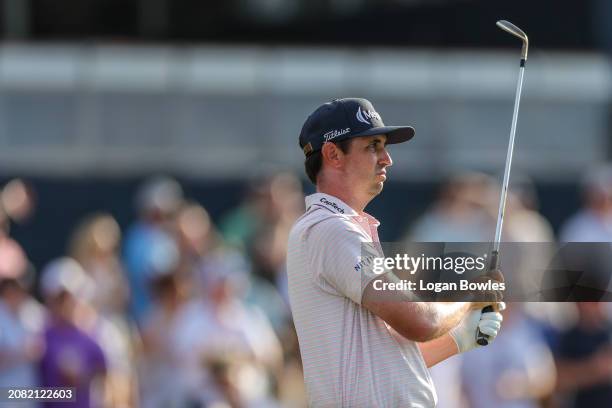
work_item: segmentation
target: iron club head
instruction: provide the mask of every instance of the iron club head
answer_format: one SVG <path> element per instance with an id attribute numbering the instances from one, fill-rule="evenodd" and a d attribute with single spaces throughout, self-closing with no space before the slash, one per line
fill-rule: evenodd
<path id="1" fill-rule="evenodd" d="M 526 60 L 528 51 L 528 38 L 524 31 L 523 31 L 515 25 L 508 21 L 504 20 L 500 20 L 495 24 L 503 30 L 517 37 L 522 40 L 523 44 L 522 53 L 522 59 Z"/>

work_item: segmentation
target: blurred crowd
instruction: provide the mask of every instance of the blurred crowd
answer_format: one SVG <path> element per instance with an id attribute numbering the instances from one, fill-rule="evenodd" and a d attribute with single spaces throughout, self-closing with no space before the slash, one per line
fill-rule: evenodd
<path id="1" fill-rule="evenodd" d="M 440 408 L 536 408 L 571 408 L 612 407 L 612 303 L 598 302 L 517 302 L 508 304 L 501 333 L 492 345 L 446 360 L 431 369 L 438 394 Z M 582 207 L 561 225 L 556 237 L 548 220 L 539 213 L 537 192 L 534 185 L 527 177 L 513 174 L 508 195 L 502 241 L 533 243 L 573 242 L 586 243 L 612 243 L 612 166 L 603 166 L 589 171 L 581 185 Z M 500 194 L 498 181 L 482 173 L 464 173 L 452 178 L 442 186 L 437 201 L 409 229 L 404 239 L 408 242 L 490 242 L 495 232 Z M 596 300 L 612 292 L 610 244 L 605 244 L 606 258 L 580 248 L 579 255 L 572 257 L 578 270 L 588 271 L 589 284 L 606 289 L 588 292 Z M 509 259 L 502 254 L 502 269 L 510 264 L 517 270 L 539 271 L 546 267 L 551 255 L 544 256 L 542 249 L 529 244 L 521 249 L 527 251 Z M 533 279 L 534 288 L 541 285 L 543 275 Z M 593 265 L 593 259 L 606 260 L 603 265 Z"/>
<path id="2" fill-rule="evenodd" d="M 83 220 L 73 232 L 65 254 L 36 271 L 28 259 L 27 251 L 11 238 L 10 227 L 31 214 L 35 206 L 35 191 L 23 180 L 13 180 L 0 189 L 0 387 L 75 387 L 77 398 L 74 407 L 302 407 L 306 405 L 298 345 L 288 304 L 285 268 L 286 241 L 291 224 L 305 211 L 301 183 L 293 174 L 278 173 L 252 183 L 242 203 L 214 223 L 205 208 L 185 196 L 178 181 L 164 176 L 147 180 L 134 195 L 139 218 L 123 231 L 111 213 L 94 213 Z M 446 361 L 432 369 L 441 407 L 612 407 L 612 309 L 607 303 L 510 303 L 502 330 L 494 344 Z M 604 166 L 588 174 L 583 183 L 583 206 L 555 234 L 549 222 L 538 212 L 537 190 L 527 177 L 512 176 L 503 240 L 519 242 L 612 242 L 612 169 Z M 411 220 L 404 239 L 423 242 L 440 241 L 473 242 L 491 240 L 497 219 L 498 181 L 478 172 L 456 175 L 441 186 L 438 198 L 419 219 Z M 38 406 L 34 403 L 18 403 L 18 407 Z"/>
<path id="3" fill-rule="evenodd" d="M 293 221 L 304 211 L 301 184 L 293 175 L 281 173 L 253 183 L 243 204 L 231 211 L 216 226 L 203 206 L 184 197 L 181 185 L 171 178 L 157 177 L 145 182 L 135 196 L 139 217 L 123 232 L 111 214 L 102 213 L 92 214 L 80 223 L 70 238 L 66 254 L 50 262 L 37 274 L 22 247 L 10 237 L 10 225 L 26 215 L 33 205 L 27 184 L 18 179 L 3 187 L 0 223 L 0 387 L 75 387 L 77 397 L 75 406 L 88 407 L 304 407 L 304 391 L 297 340 L 290 317 L 284 267 L 286 238 Z M 18 402 L 18 407 L 37 406 Z"/>

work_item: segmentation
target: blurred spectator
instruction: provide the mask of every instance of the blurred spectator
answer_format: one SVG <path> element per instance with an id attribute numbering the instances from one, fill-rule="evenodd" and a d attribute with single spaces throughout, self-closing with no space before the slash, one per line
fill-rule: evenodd
<path id="1" fill-rule="evenodd" d="M 560 241 L 565 242 L 612 242 L 612 166 L 607 165 L 592 171 L 588 174 L 583 182 L 583 208 L 565 222 L 560 231 Z"/>
<path id="2" fill-rule="evenodd" d="M 538 212 L 538 199 L 535 187 L 530 179 L 523 175 L 517 174 L 512 176 L 509 186 L 503 226 L 502 241 L 512 243 L 508 245 L 502 245 L 501 250 L 503 262 L 502 267 L 507 284 L 516 293 L 530 294 L 530 300 L 538 300 L 537 290 L 541 287 L 543 274 L 553 255 L 555 238 L 552 227 L 547 219 Z M 496 202 L 494 211 L 498 212 L 498 203 Z"/>
<path id="3" fill-rule="evenodd" d="M 467 400 L 471 408 L 490 407 L 507 408 L 535 408 L 540 406 L 539 401 L 550 395 L 555 384 L 555 367 L 551 352 L 534 323 L 528 319 L 522 310 L 522 304 L 510 303 L 504 314 L 504 326 L 496 341 L 483 350 L 478 349 L 466 354 L 463 359 L 461 376 Z"/>
<path id="4" fill-rule="evenodd" d="M 171 271 L 149 275 L 149 283 L 152 289 L 154 305 L 143 321 L 142 330 L 143 353 L 139 368 L 140 376 L 140 384 L 141 406 L 145 408 L 170 407 L 182 407 L 184 403 L 184 374 L 180 369 L 174 356 L 171 342 L 178 312 L 186 300 L 184 282 L 181 277 Z"/>
<path id="5" fill-rule="evenodd" d="M 71 239 L 70 254 L 83 268 L 86 273 L 92 278 L 95 289 L 89 302 L 90 319 L 90 332 L 100 344 L 104 352 L 107 363 L 107 396 L 114 407 L 132 406 L 136 393 L 133 343 L 131 326 L 125 317 L 126 307 L 129 294 L 129 289 L 120 262 L 118 252 L 121 236 L 119 226 L 113 217 L 107 214 L 94 214 L 86 219 L 78 226 Z"/>
<path id="6" fill-rule="evenodd" d="M 124 260 L 131 291 L 130 313 L 139 324 L 151 306 L 151 298 L 148 280 L 150 276 L 158 271 L 165 271 L 175 268 L 178 262 L 178 249 L 171 233 L 171 227 L 172 217 L 179 208 L 182 202 L 182 190 L 180 186 L 175 180 L 165 177 L 158 177 L 146 181 L 137 194 L 137 206 L 139 214 L 139 220 L 130 227 L 126 235 L 124 250 Z"/>
<path id="7" fill-rule="evenodd" d="M 441 188 L 438 199 L 410 228 L 404 240 L 405 247 L 409 247 L 411 242 L 486 242 L 491 240 L 493 235 L 494 221 L 489 211 L 490 205 L 495 195 L 495 191 L 492 181 L 487 175 L 474 172 L 467 172 L 453 177 Z M 460 366 L 462 356 L 457 356 L 429 369 L 438 394 L 438 403 L 440 408 L 458 407 L 460 403 L 459 399 L 461 394 Z"/>
<path id="8" fill-rule="evenodd" d="M 8 215 L 6 213 L 3 206 L 1 204 L 0 206 L 0 237 L 7 236 L 9 233 L 10 226 L 9 221 Z"/>
<path id="9" fill-rule="evenodd" d="M 570 302 L 528 302 L 523 304 L 525 313 L 529 316 L 529 318 L 535 321 L 550 348 L 554 351 L 558 345 L 558 333 L 567 330 L 574 325 L 578 318 L 578 313 L 575 304 Z"/>
<path id="10" fill-rule="evenodd" d="M 217 403 L 235 406 L 275 406 L 270 398 L 273 386 L 282 363 L 282 356 L 280 344 L 266 316 L 256 308 L 246 305 L 240 298 L 248 283 L 248 276 L 244 266 L 239 268 L 240 262 L 230 262 L 231 255 L 221 252 L 203 261 L 200 274 L 202 293 L 181 310 L 173 334 L 173 347 L 181 365 L 180 371 L 187 374 L 187 385 L 191 399 L 207 406 Z"/>
<path id="11" fill-rule="evenodd" d="M 490 205 L 495 199 L 495 189 L 491 179 L 484 174 L 471 172 L 454 177 L 443 186 L 438 199 L 427 212 L 416 221 L 408 233 L 408 239 L 417 242 L 487 242 L 492 240 L 495 221 L 490 212 Z"/>
<path id="12" fill-rule="evenodd" d="M 185 405 L 185 381 L 172 348 L 172 335 L 176 322 L 177 314 L 191 295 L 195 272 L 200 262 L 219 247 L 219 238 L 205 209 L 197 203 L 185 202 L 178 208 L 172 219 L 172 223 L 168 231 L 172 232 L 177 248 L 177 261 L 164 269 L 153 268 L 148 271 L 148 284 L 152 294 L 153 306 L 145 315 L 142 325 L 143 357 L 140 363 L 140 390 L 142 407 L 180 407 Z"/>
<path id="13" fill-rule="evenodd" d="M 19 279 L 25 272 L 29 265 L 29 263 L 25 253 L 20 245 L 6 234 L 7 230 L 0 229 L 0 277 L 12 279 Z M 1 217 L 1 209 L 0 212 L 0 223 L 2 222 Z"/>
<path id="14" fill-rule="evenodd" d="M 554 242 L 554 235 L 552 227 L 549 221 L 538 212 L 538 199 L 536 190 L 531 179 L 523 175 L 517 174 L 512 176 L 509 187 L 504 224 L 504 236 L 507 241 L 514 242 Z M 498 207 L 496 204 L 496 211 Z"/>
<path id="15" fill-rule="evenodd" d="M 465 408 L 463 394 L 461 386 L 461 368 L 463 356 L 459 355 L 451 359 L 445 360 L 428 369 L 436 388 L 436 393 L 438 398 L 438 402 L 435 408 Z"/>
<path id="16" fill-rule="evenodd" d="M 176 268 L 177 273 L 187 280 L 192 280 L 194 273 L 202 259 L 220 247 L 221 243 L 220 237 L 213 224 L 207 211 L 199 204 L 192 202 L 185 202 L 177 213 L 175 219 L 174 226 L 179 253 L 179 259 Z"/>
<path id="17" fill-rule="evenodd" d="M 6 387 L 17 388 L 30 388 L 38 386 L 36 371 L 36 364 L 43 351 L 43 345 L 41 334 L 44 322 L 44 309 L 29 295 L 33 272 L 29 267 L 25 254 L 18 244 L 7 237 L 0 236 L 0 388 Z M 5 401 L 2 406 L 14 407 L 33 407 L 37 405 L 32 402 L 21 402 L 12 404 Z"/>
<path id="18" fill-rule="evenodd" d="M 279 399 L 283 406 L 287 407 L 296 408 L 307 407 L 306 401 L 307 401 L 302 362 L 300 355 L 297 334 L 291 321 L 290 329 L 286 330 L 281 338 L 284 355 L 284 364 L 281 375 L 279 379 L 278 389 Z"/>
<path id="19" fill-rule="evenodd" d="M 250 193 L 245 202 L 228 214 L 221 222 L 220 226 L 223 236 L 227 243 L 243 250 L 252 260 L 254 273 L 276 285 L 284 267 L 288 234 L 293 222 L 303 213 L 304 207 L 302 191 L 300 182 L 292 173 L 281 172 L 251 186 Z"/>
<path id="20" fill-rule="evenodd" d="M 221 261 L 223 268 L 244 271 L 245 277 L 244 293 L 240 294 L 246 305 L 253 306 L 261 310 L 270 321 L 277 335 L 289 340 L 295 337 L 288 307 L 276 288 L 268 281 L 250 273 L 251 268 L 248 262 L 239 252 L 225 248 L 205 209 L 197 204 L 186 203 L 177 214 L 176 224 L 180 253 L 180 261 L 178 271 L 179 276 L 188 282 L 192 282 L 194 278 L 202 279 L 198 276 L 192 276 L 194 271 L 199 273 L 201 268 L 207 268 L 212 263 Z M 217 384 L 231 394 L 229 387 L 236 365 L 234 361 L 227 365 L 225 360 L 218 362 L 210 362 L 214 367 L 212 377 Z M 296 376 L 289 374 L 285 379 L 289 387 L 295 387 Z M 297 399 L 305 394 L 297 392 Z M 293 350 L 289 347 L 288 353 L 294 352 L 297 348 Z M 295 357 L 289 354 L 288 358 Z M 288 346 L 292 341 L 287 341 Z M 284 265 L 284 253 L 282 259 Z"/>
<path id="21" fill-rule="evenodd" d="M 494 239 L 495 223 L 498 215 L 499 191 L 493 179 L 482 173 L 469 172 L 453 177 L 442 188 L 437 202 L 418 220 L 414 223 L 407 236 L 407 242 L 490 242 Z M 530 242 L 549 242 L 553 240 L 552 229 L 547 221 L 537 212 L 537 197 L 532 184 L 527 179 L 519 178 L 514 179 L 507 202 L 506 227 L 503 240 Z M 431 368 L 430 373 L 438 391 L 439 408 L 462 406 L 461 378 L 466 378 L 462 367 L 476 367 L 475 360 L 479 353 L 475 351 L 459 358 L 446 361 Z M 480 401 L 476 400 L 477 394 L 467 395 L 471 406 L 493 406 L 492 401 L 497 400 L 511 404 L 506 406 L 525 406 L 523 402 L 516 403 L 517 396 L 513 396 L 511 401 L 496 395 L 494 384 L 496 379 L 489 364 L 475 376 L 471 372 L 469 378 L 474 380 L 468 384 L 474 392 L 476 388 L 486 388 Z M 516 270 L 520 267 L 527 268 L 532 266 L 518 263 L 530 261 L 529 255 L 504 257 L 503 264 L 509 269 Z M 515 330 L 518 336 L 537 337 L 533 329 L 529 329 L 523 318 L 517 318 Z M 493 346 L 503 349 L 498 343 L 507 343 L 506 347 L 515 347 L 510 336 L 506 334 L 506 340 L 496 341 Z M 539 340 L 529 353 L 535 353 L 537 347 L 547 351 L 543 341 Z M 518 369 L 523 357 L 516 359 Z M 531 398 L 531 394 L 525 394 L 521 399 Z M 505 323 L 502 338 L 507 329 Z M 548 361 L 553 362 L 549 355 Z M 503 358 L 497 364 L 503 363 Z"/>
<path id="22" fill-rule="evenodd" d="M 280 293 L 278 289 L 267 281 L 255 275 L 249 275 L 248 284 L 243 300 L 248 304 L 256 307 L 264 313 L 270 321 L 277 335 L 284 337 L 287 330 L 293 330 L 289 305 Z"/>
<path id="23" fill-rule="evenodd" d="M 87 314 L 83 307 L 83 302 L 90 297 L 94 288 L 92 280 L 85 273 L 77 262 L 70 258 L 59 258 L 49 263 L 43 271 L 41 281 L 41 291 L 49 310 L 50 316 L 44 335 L 46 347 L 40 363 L 40 385 L 44 387 L 75 387 L 76 401 L 70 405 L 77 407 L 91 407 L 102 406 L 105 399 L 105 387 L 106 363 L 102 349 L 93 337 L 80 328 L 79 324 L 88 323 L 84 318 Z M 60 407 L 66 404 L 49 402 L 43 405 L 49 407 Z"/>
<path id="24" fill-rule="evenodd" d="M 83 268 L 94 281 L 97 288 L 91 303 L 97 310 L 109 317 L 119 316 L 124 313 L 129 294 L 129 288 L 125 279 L 118 253 L 121 237 L 121 232 L 119 226 L 113 217 L 108 214 L 101 213 L 90 216 L 81 223 L 72 235 L 69 253 Z"/>
<path id="25" fill-rule="evenodd" d="M 32 187 L 27 183 L 20 179 L 13 179 L 5 185 L 0 194 L 0 204 L 11 219 L 16 222 L 22 222 L 28 219 L 32 214 L 36 205 L 35 193 Z"/>
<path id="26" fill-rule="evenodd" d="M 579 318 L 575 325 L 560 334 L 558 347 L 556 354 L 558 377 L 557 391 L 568 394 L 564 406 L 580 408 L 584 407 L 595 408 L 610 406 L 612 399 L 612 321 L 609 314 L 605 312 L 604 303 L 588 302 L 579 302 L 577 304 Z"/>
<path id="27" fill-rule="evenodd" d="M 547 277 L 546 287 L 560 288 L 559 282 L 567 282 L 564 286 L 568 289 L 567 298 L 573 300 L 598 300 L 611 297 L 608 291 L 611 277 L 610 272 L 610 264 L 612 260 L 612 254 L 608 243 L 612 242 L 612 166 L 604 165 L 588 173 L 583 182 L 583 207 L 562 226 L 560 234 L 560 241 L 567 244 L 563 246 L 553 261 L 554 272 Z"/>

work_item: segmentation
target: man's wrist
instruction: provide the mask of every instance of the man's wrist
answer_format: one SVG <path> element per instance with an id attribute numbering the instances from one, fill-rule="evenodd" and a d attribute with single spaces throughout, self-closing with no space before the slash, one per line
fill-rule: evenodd
<path id="1" fill-rule="evenodd" d="M 455 335 L 454 336 L 452 331 L 453 330 L 449 331 L 448 335 L 452 341 L 456 348 L 456 350 L 457 354 L 458 354 L 462 353 L 460 344 L 459 343 Z"/>

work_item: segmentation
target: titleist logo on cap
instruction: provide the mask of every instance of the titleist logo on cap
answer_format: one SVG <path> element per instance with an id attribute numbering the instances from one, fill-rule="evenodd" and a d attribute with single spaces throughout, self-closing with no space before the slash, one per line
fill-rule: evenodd
<path id="1" fill-rule="evenodd" d="M 329 141 L 348 133 L 352 130 L 348 127 L 344 129 L 336 129 L 328 132 L 323 135 L 325 141 Z"/>

